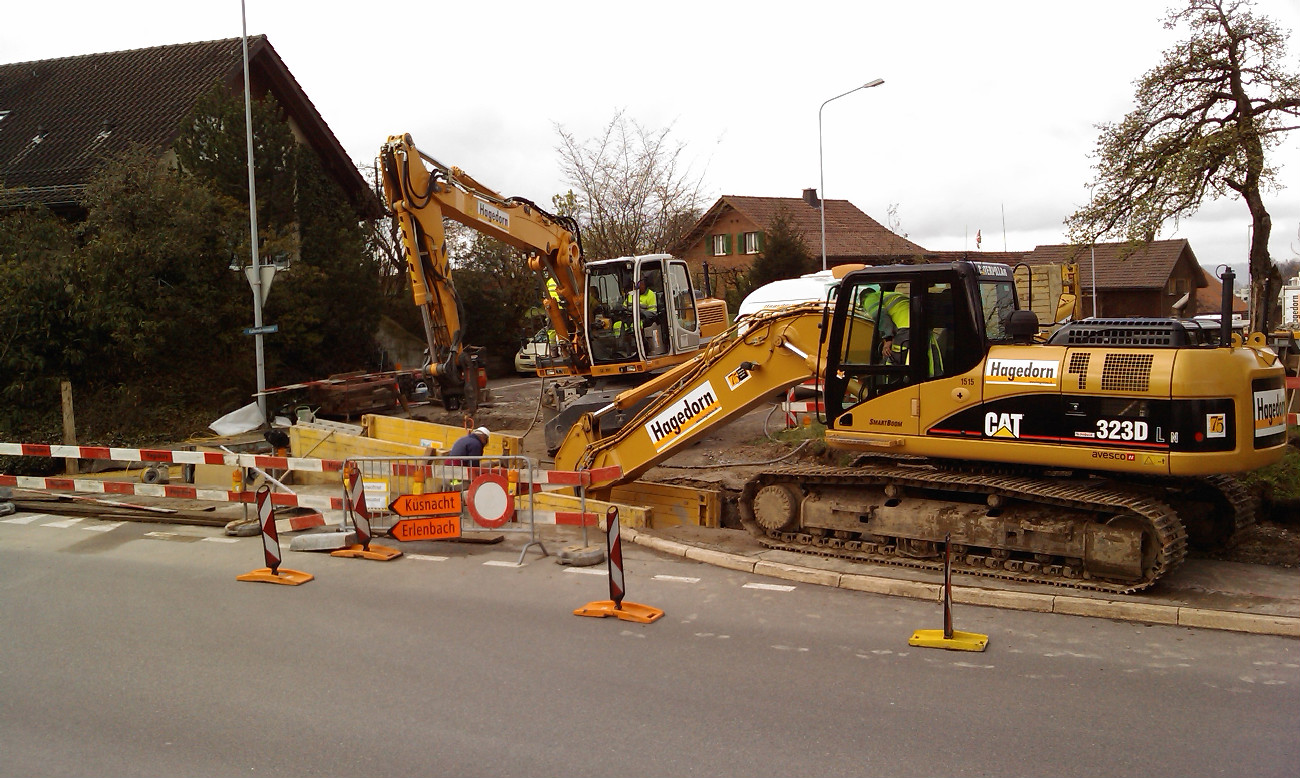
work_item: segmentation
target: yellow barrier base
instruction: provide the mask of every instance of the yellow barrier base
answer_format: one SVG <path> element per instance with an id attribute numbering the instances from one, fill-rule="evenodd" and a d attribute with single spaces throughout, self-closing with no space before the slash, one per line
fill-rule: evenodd
<path id="1" fill-rule="evenodd" d="M 284 568 L 279 568 L 277 572 L 272 572 L 271 568 L 259 568 L 248 573 L 237 576 L 238 581 L 262 582 L 289 585 L 299 585 L 314 579 L 314 575 L 308 573 Z"/>
<path id="2" fill-rule="evenodd" d="M 582 607 L 573 611 L 574 615 L 596 617 L 614 616 L 622 620 L 640 623 L 651 623 L 664 616 L 664 611 L 653 607 L 624 601 L 620 606 L 610 599 L 603 601 L 593 601 Z"/>
<path id="3" fill-rule="evenodd" d="M 367 548 L 359 544 L 330 552 L 332 557 L 361 558 L 379 561 L 389 561 L 403 555 L 402 551 L 388 547 L 372 544 Z"/>
<path id="4" fill-rule="evenodd" d="M 987 646 L 989 638 L 985 635 L 953 630 L 951 638 L 946 638 L 943 630 L 916 630 L 908 641 L 911 646 L 938 648 L 954 650 L 983 652 Z"/>

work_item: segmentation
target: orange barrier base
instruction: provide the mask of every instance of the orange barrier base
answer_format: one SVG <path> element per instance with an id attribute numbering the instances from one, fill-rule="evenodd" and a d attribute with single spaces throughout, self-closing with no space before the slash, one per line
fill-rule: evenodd
<path id="1" fill-rule="evenodd" d="M 620 607 L 612 600 L 590 602 L 584 606 L 573 611 L 574 615 L 596 617 L 614 616 L 622 620 L 640 623 L 651 623 L 664 616 L 664 611 L 650 606 L 624 601 Z"/>
<path id="2" fill-rule="evenodd" d="M 330 552 L 333 557 L 363 558 L 378 561 L 389 561 L 403 555 L 402 551 L 388 547 L 372 544 L 367 548 L 359 544 Z"/>
<path id="3" fill-rule="evenodd" d="M 314 579 L 314 575 L 307 573 L 284 568 L 279 568 L 277 572 L 272 572 L 271 568 L 260 568 L 238 576 L 237 581 L 263 582 L 290 585 L 299 585 Z"/>

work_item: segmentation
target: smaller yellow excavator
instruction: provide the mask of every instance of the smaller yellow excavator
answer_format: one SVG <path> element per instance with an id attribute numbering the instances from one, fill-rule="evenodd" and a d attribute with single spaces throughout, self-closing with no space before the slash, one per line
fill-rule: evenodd
<path id="1" fill-rule="evenodd" d="M 429 352 L 428 375 L 435 380 L 443 406 L 450 410 L 476 403 L 478 370 L 464 336 L 465 313 L 453 282 L 442 219 L 450 218 L 519 250 L 530 269 L 547 276 L 549 291 L 543 301 L 557 341 L 554 355 L 537 366 L 539 375 L 576 381 L 564 387 L 560 409 L 575 418 L 582 404 L 604 405 L 609 399 L 597 393 L 597 379 L 640 376 L 684 362 L 727 327 L 725 302 L 696 295 L 685 262 L 664 253 L 589 261 L 583 256 L 579 226 L 573 218 L 551 214 L 525 198 L 501 196 L 458 168 L 447 166 L 418 150 L 409 134 L 390 137 L 379 153 L 385 199 L 400 228 L 415 303 L 421 310 Z M 633 294 L 642 279 L 649 294 Z"/>
<path id="2" fill-rule="evenodd" d="M 939 569 L 947 537 L 957 572 L 1113 592 L 1135 592 L 1150 586 L 1183 561 L 1189 544 L 1218 548 L 1254 519 L 1253 500 L 1232 475 L 1279 461 L 1286 444 L 1283 368 L 1260 334 L 1243 340 L 1229 329 L 1181 319 L 1088 319 L 1067 323 L 1044 340 L 1035 313 L 1019 308 L 1012 268 L 988 262 L 868 267 L 845 275 L 832 304 L 806 304 L 754 314 L 733 337 L 715 339 L 698 357 L 629 392 L 573 426 L 555 458 L 558 470 L 620 465 L 621 479 L 597 485 L 588 494 L 634 479 L 719 424 L 735 418 L 787 388 L 815 376 L 823 389 L 827 445 L 857 457 L 847 466 L 786 467 L 751 478 L 738 501 L 743 522 L 770 547 L 871 562 Z M 605 434 L 598 417 L 622 412 L 647 398 L 650 402 L 616 432 Z"/>

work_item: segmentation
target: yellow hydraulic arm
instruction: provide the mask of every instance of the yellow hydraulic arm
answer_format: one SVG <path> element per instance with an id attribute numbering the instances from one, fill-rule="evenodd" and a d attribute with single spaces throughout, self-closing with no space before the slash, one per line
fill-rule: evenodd
<path id="1" fill-rule="evenodd" d="M 818 374 L 818 340 L 826 306 L 819 302 L 761 312 L 748 319 L 743 336 L 732 331 L 714 340 L 695 357 L 650 381 L 620 395 L 609 407 L 585 415 L 571 428 L 555 457 L 555 469 L 572 470 L 619 465 L 623 475 L 618 479 L 592 485 L 597 496 L 614 485 L 633 480 L 716 426 L 733 420 L 779 392 Z M 600 438 L 599 415 L 629 407 L 656 392 L 658 396 L 615 432 Z"/>
<path id="2" fill-rule="evenodd" d="M 415 303 L 422 311 L 431 358 L 430 375 L 454 379 L 464 362 L 463 313 L 452 280 L 442 218 L 450 218 L 527 253 L 530 269 L 546 272 L 557 281 L 558 302 L 548 295 L 545 302 L 553 328 L 559 337 L 570 344 L 569 352 L 579 369 L 591 365 L 582 333 L 582 284 L 584 276 L 579 233 L 575 220 L 551 215 L 524 198 L 507 198 L 484 186 L 459 168 L 446 166 L 417 150 L 410 135 L 391 136 L 380 151 L 384 196 L 400 228 Z"/>

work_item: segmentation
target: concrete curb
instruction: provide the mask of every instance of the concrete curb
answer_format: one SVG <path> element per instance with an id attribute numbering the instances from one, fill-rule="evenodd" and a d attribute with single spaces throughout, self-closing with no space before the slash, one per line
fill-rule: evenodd
<path id="1" fill-rule="evenodd" d="M 1300 618 L 1231 612 L 1162 604 L 1137 603 L 1090 598 L 1066 594 L 1056 595 L 1000 591 L 966 586 L 952 585 L 953 602 L 1007 609 L 1239 632 L 1300 638 Z M 746 556 L 693 546 L 628 529 L 622 529 L 632 542 L 666 554 L 686 558 L 728 569 L 792 581 L 886 595 L 938 601 L 940 585 L 853 573 L 842 573 L 754 559 Z"/>

